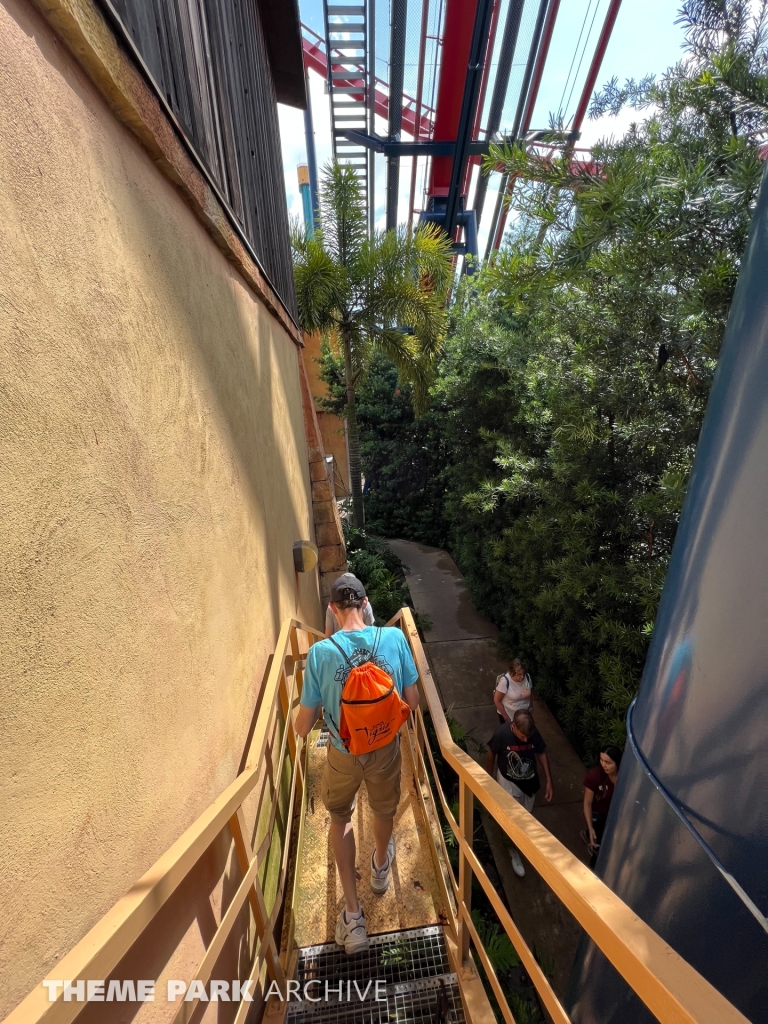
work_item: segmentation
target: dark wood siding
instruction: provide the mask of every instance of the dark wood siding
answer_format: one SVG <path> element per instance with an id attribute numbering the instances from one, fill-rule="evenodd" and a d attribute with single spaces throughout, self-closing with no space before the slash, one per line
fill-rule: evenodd
<path id="1" fill-rule="evenodd" d="M 101 0 L 124 39 L 141 59 L 159 96 L 164 100 L 186 142 L 215 185 L 225 205 L 290 314 L 296 315 L 282 159 L 274 85 L 257 0 Z"/>

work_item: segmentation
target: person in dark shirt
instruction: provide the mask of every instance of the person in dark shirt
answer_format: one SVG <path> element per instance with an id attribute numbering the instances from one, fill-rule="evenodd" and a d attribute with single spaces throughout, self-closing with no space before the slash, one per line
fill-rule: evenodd
<path id="1" fill-rule="evenodd" d="M 511 722 L 506 722 L 498 727 L 489 741 L 486 769 L 514 799 L 530 812 L 533 808 L 535 796 L 541 785 L 536 766 L 540 765 L 545 777 L 545 801 L 550 802 L 553 796 L 552 782 L 545 742 L 535 727 L 530 711 L 519 710 L 514 713 Z M 524 877 L 525 871 L 519 852 L 514 847 L 509 850 L 513 868 L 518 877 Z"/>
<path id="2" fill-rule="evenodd" d="M 604 830 L 622 756 L 622 751 L 616 746 L 608 745 L 601 748 L 599 763 L 588 772 L 584 781 L 583 813 L 588 828 L 580 833 L 590 850 L 590 867 L 594 867 Z"/>

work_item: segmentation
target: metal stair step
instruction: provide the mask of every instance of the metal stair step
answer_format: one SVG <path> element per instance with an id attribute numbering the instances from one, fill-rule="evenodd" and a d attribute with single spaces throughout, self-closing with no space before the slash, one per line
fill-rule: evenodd
<path id="1" fill-rule="evenodd" d="M 437 925 L 370 936 L 370 946 L 367 952 L 350 957 L 335 942 L 299 949 L 296 978 L 301 982 L 315 978 L 329 979 L 366 980 L 378 977 L 392 983 L 411 981 L 449 973 L 451 969 L 442 927 Z"/>
<path id="2" fill-rule="evenodd" d="M 328 64 L 328 82 L 331 104 L 333 158 L 351 164 L 367 203 L 368 197 L 368 177 L 372 158 L 366 149 L 344 140 L 342 134 L 344 126 L 366 129 L 371 117 L 368 110 L 369 67 L 368 10 L 366 3 L 331 3 L 325 2 L 325 41 Z"/>
<path id="3" fill-rule="evenodd" d="M 349 957 L 335 942 L 299 949 L 295 978 L 302 994 L 307 982 L 318 982 L 307 991 L 313 996 L 321 996 L 319 1003 L 297 998 L 288 1004 L 288 1019 L 311 1018 L 312 1024 L 334 1021 L 343 1024 L 388 1024 L 395 1019 L 399 1024 L 440 1020 L 445 1024 L 466 1024 L 456 975 L 451 972 L 442 926 L 430 926 L 422 928 L 370 936 L 370 948 L 365 952 Z M 328 985 L 328 1001 L 324 998 L 326 981 Z"/>
<path id="4" fill-rule="evenodd" d="M 467 1024 L 456 975 L 449 974 L 440 977 L 395 985 L 378 990 L 378 999 L 371 996 L 361 1002 L 353 990 L 353 999 L 338 1001 L 332 1000 L 312 1003 L 293 1001 L 288 1004 L 286 1021 L 306 1021 L 312 1024 L 401 1024 Z"/>

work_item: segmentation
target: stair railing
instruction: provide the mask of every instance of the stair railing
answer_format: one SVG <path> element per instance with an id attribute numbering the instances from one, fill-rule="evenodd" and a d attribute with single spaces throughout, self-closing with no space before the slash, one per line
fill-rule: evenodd
<path id="1" fill-rule="evenodd" d="M 221 909 L 221 920 L 207 944 L 193 979 L 207 986 L 217 962 L 248 902 L 255 926 L 247 977 L 240 980 L 253 1000 L 241 999 L 233 1023 L 242 1024 L 255 1004 L 263 1002 L 264 989 L 274 980 L 284 993 L 287 968 L 280 955 L 284 925 L 288 950 L 292 945 L 292 898 L 289 868 L 291 850 L 301 843 L 292 830 L 301 828 L 304 815 L 294 813 L 303 806 L 305 775 L 304 741 L 295 733 L 293 711 L 299 700 L 307 651 L 324 634 L 292 618 L 283 622 L 255 720 L 246 766 L 228 787 L 152 867 L 51 971 L 48 977 L 70 981 L 69 1001 L 60 986 L 53 1002 L 41 982 L 7 1017 L 4 1024 L 69 1024 L 91 1004 L 72 993 L 92 982 L 108 980 L 126 954 L 138 949 L 163 908 L 208 849 L 224 834 L 229 849 L 234 851 L 242 877 L 232 897 Z M 172 1023 L 184 1024 L 190 1020 L 200 1000 L 182 997 Z"/>
<path id="2" fill-rule="evenodd" d="M 422 703 L 406 732 L 412 743 L 418 795 L 428 821 L 439 825 L 426 830 L 448 914 L 447 925 L 463 962 L 473 947 L 484 969 L 507 1024 L 514 1024 L 514 1018 L 471 916 L 472 878 L 480 882 L 554 1023 L 569 1024 L 568 1017 L 473 850 L 474 800 L 486 809 L 662 1024 L 748 1024 L 747 1020 L 477 764 L 453 742 L 411 611 L 404 607 L 392 621 L 406 635 L 418 669 Z M 244 983 L 255 983 L 254 1002 L 260 1002 L 271 980 L 284 992 L 287 965 L 280 952 L 292 950 L 293 900 L 290 866 L 291 851 L 300 850 L 305 794 L 305 745 L 293 726 L 293 711 L 299 700 L 307 651 L 323 634 L 290 618 L 283 623 L 257 713 L 246 766 L 222 794 L 131 889 L 50 972 L 52 977 L 69 980 L 72 991 L 82 982 L 108 979 L 126 955 L 140 949 L 153 923 L 208 849 L 224 834 L 238 861 L 241 876 L 192 978 L 206 984 L 247 902 L 255 927 Z M 90 1004 L 58 994 L 52 1001 L 41 983 L 8 1016 L 4 1024 L 70 1024 Z M 441 789 L 423 711 L 428 710 L 441 756 L 459 779 L 459 812 L 457 821 Z M 453 873 L 439 822 L 437 803 L 455 836 L 459 851 L 458 880 Z M 172 1024 L 187 1024 L 199 1000 L 181 1001 Z M 233 1024 L 243 1024 L 255 1003 L 243 999 L 237 1009 Z"/>
<path id="3" fill-rule="evenodd" d="M 569 1017 L 473 850 L 474 812 L 475 799 L 490 814 L 661 1024 L 749 1024 L 745 1017 L 649 927 L 592 872 L 499 785 L 488 773 L 454 742 L 410 608 L 403 608 L 389 623 L 400 627 L 406 636 L 418 670 L 421 704 L 412 717 L 412 729 L 403 730 L 411 736 L 418 794 L 430 829 L 426 829 L 449 917 L 448 926 L 463 964 L 474 947 L 507 1024 L 516 1024 L 506 998 L 471 916 L 472 879 L 478 879 L 554 1024 L 570 1024 Z M 441 757 L 458 776 L 459 804 L 457 821 L 441 786 L 424 714 L 428 711 Z M 454 874 L 440 824 L 441 813 L 450 826 L 458 847 L 458 880 Z"/>

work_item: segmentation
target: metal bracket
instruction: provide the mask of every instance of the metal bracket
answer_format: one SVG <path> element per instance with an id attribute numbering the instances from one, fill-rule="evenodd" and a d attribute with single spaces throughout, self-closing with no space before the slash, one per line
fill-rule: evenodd
<path id="1" fill-rule="evenodd" d="M 528 144 L 541 143 L 555 145 L 574 145 L 581 137 L 581 131 L 572 131 L 568 132 L 564 131 L 549 129 L 542 129 L 538 130 L 529 130 L 524 137 L 524 142 Z"/>
<path id="2" fill-rule="evenodd" d="M 354 129 L 348 129 L 338 133 L 349 141 L 365 146 L 375 152 L 390 156 L 453 156 L 456 151 L 456 142 L 436 140 L 413 142 L 403 142 L 387 139 L 377 135 L 373 135 Z M 490 147 L 488 142 L 478 141 L 469 144 L 469 154 L 475 156 L 486 156 Z"/>

